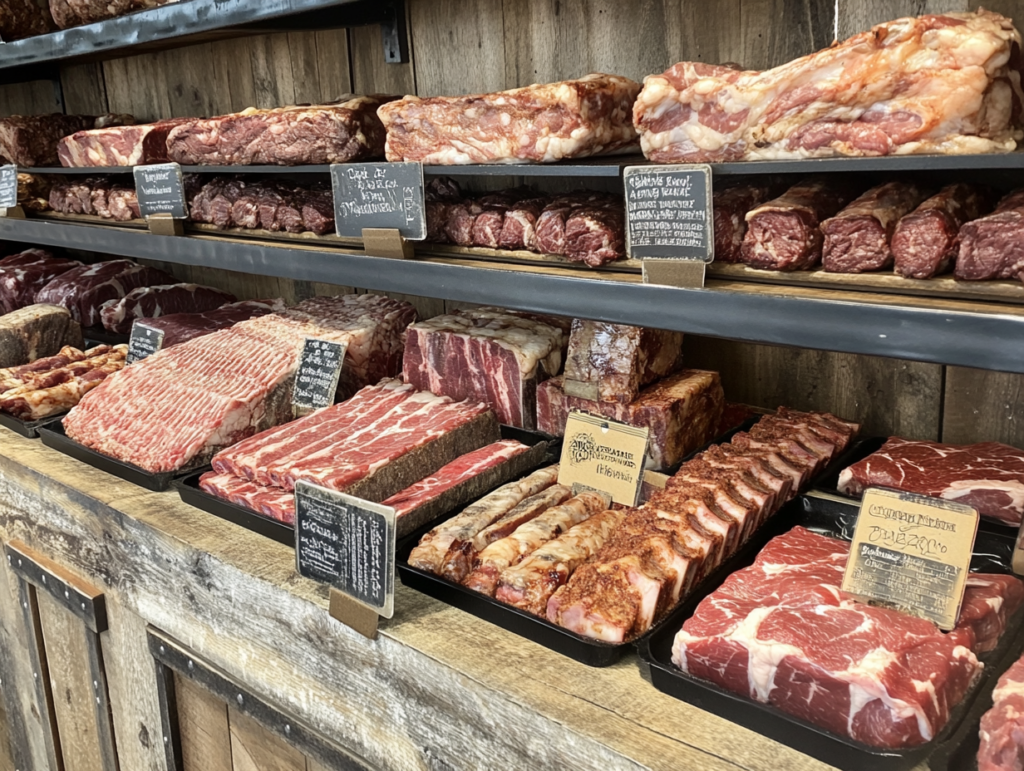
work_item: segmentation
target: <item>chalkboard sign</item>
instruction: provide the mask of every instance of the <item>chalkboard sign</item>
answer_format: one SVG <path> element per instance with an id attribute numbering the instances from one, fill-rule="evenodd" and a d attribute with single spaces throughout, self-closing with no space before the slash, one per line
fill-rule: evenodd
<path id="1" fill-rule="evenodd" d="M 18 206 L 18 194 L 17 167 L 14 165 L 4 165 L 0 167 L 0 208 L 12 208 Z"/>
<path id="2" fill-rule="evenodd" d="M 333 342 L 306 337 L 301 355 L 293 392 L 293 405 L 300 410 L 314 410 L 333 405 L 347 347 L 344 343 Z"/>
<path id="3" fill-rule="evenodd" d="M 296 519 L 296 551 L 297 569 L 301 575 L 330 584 L 348 596 L 388 619 L 393 615 L 396 534 L 394 508 L 366 501 L 300 480 L 295 487 Z"/>
<path id="4" fill-rule="evenodd" d="M 916 494 L 871 487 L 864 493 L 842 584 L 843 591 L 859 599 L 893 608 L 932 621 L 943 630 L 952 630 L 956 625 L 972 554 L 979 519 L 978 512 L 969 506 Z"/>
<path id="5" fill-rule="evenodd" d="M 713 219 L 711 170 L 709 165 L 667 165 L 661 166 L 627 167 L 624 172 L 625 196 L 627 216 L 627 250 L 631 257 L 641 259 L 678 259 L 711 262 L 714 256 Z"/>
<path id="6" fill-rule="evenodd" d="M 133 324 L 130 335 L 126 363 L 130 364 L 148 357 L 162 348 L 165 331 L 147 325 L 137 319 Z"/>
<path id="7" fill-rule="evenodd" d="M 423 167 L 417 163 L 361 163 L 357 164 L 336 164 L 331 166 L 336 227 L 338 236 L 360 238 L 364 228 L 396 229 L 407 240 L 422 240 L 426 238 Z"/>
<path id="8" fill-rule="evenodd" d="M 141 213 L 145 217 L 160 214 L 169 214 L 175 219 L 186 219 L 188 215 L 185 199 L 181 169 L 177 163 L 169 163 L 134 167 L 134 175 L 137 195 Z"/>

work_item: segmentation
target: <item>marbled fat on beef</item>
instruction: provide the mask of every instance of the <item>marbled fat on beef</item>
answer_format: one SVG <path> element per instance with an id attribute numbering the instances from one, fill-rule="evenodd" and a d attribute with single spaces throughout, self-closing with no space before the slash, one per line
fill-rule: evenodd
<path id="1" fill-rule="evenodd" d="M 171 129 L 188 119 L 177 118 L 139 125 L 110 127 L 78 131 L 62 138 L 58 143 L 57 152 L 61 165 L 72 168 L 87 167 L 109 167 L 167 163 L 169 159 L 167 152 L 167 138 Z"/>
<path id="2" fill-rule="evenodd" d="M 225 305 L 215 310 L 199 313 L 174 313 L 147 320 L 147 325 L 164 332 L 162 347 L 166 348 L 223 329 L 230 327 L 239 322 L 276 312 L 283 312 L 286 308 L 284 301 L 279 298 L 267 300 L 249 300 Z"/>
<path id="3" fill-rule="evenodd" d="M 992 694 L 993 706 L 982 716 L 980 724 L 980 744 L 977 754 L 977 771 L 1016 771 L 1024 765 L 1024 656 L 1010 666 L 1000 677 Z"/>
<path id="4" fill-rule="evenodd" d="M 555 162 L 559 160 L 630 151 L 637 146 L 637 135 L 630 120 L 632 105 L 640 89 L 640 85 L 626 78 L 602 74 L 592 74 L 582 78 L 547 84 L 538 84 L 491 94 L 463 96 L 423 98 L 408 96 L 380 107 L 378 113 L 387 130 L 386 156 L 389 161 L 417 161 L 425 164 L 456 165 L 479 163 Z"/>
<path id="5" fill-rule="evenodd" d="M 128 115 L 116 115 L 112 114 L 100 116 L 54 114 L 31 116 L 11 116 L 0 120 L 0 157 L 21 167 L 42 166 L 59 166 L 58 143 L 64 137 L 77 131 L 110 126 L 134 124 L 134 119 Z"/>
<path id="6" fill-rule="evenodd" d="M 963 154 L 1012 151 L 1021 136 L 1021 37 L 1009 19 L 996 13 L 983 11 L 904 18 L 884 23 L 823 50 L 763 72 L 741 70 L 698 62 L 681 62 L 661 74 L 648 77 L 632 111 L 646 158 L 659 163 L 694 163 L 848 155 L 869 156 L 918 153 Z"/>
<path id="7" fill-rule="evenodd" d="M 103 262 L 83 266 L 64 272 L 45 285 L 36 296 L 36 302 L 60 305 L 68 309 L 74 319 L 86 327 L 98 326 L 101 322 L 101 308 L 108 300 L 119 300 L 138 287 L 176 283 L 174 277 L 161 270 L 123 259 Z"/>
<path id="8" fill-rule="evenodd" d="M 729 263 L 741 262 L 741 248 L 747 229 L 746 214 L 767 199 L 772 188 L 766 184 L 740 184 L 717 189 L 713 191 L 714 242 L 714 260 Z"/>
<path id="9" fill-rule="evenodd" d="M 110 332 L 125 334 L 131 331 L 133 322 L 137 319 L 149 319 L 169 314 L 182 313 L 200 313 L 214 310 L 237 299 L 234 295 L 216 288 L 187 283 L 180 283 L 136 288 L 122 298 L 108 301 L 102 305 L 100 313 L 103 326 Z"/>
<path id="10" fill-rule="evenodd" d="M 250 108 L 238 113 L 207 119 L 190 119 L 173 128 L 167 139 L 167 149 L 170 159 L 181 164 L 196 165 L 297 165 L 343 163 L 378 157 L 384 154 L 384 128 L 376 114 L 377 107 L 394 98 L 385 96 L 359 96 L 340 103 L 263 109 Z"/>
<path id="11" fill-rule="evenodd" d="M 55 257 L 50 253 L 40 249 L 31 249 L 24 252 L 0 260 L 0 313 L 7 313 L 32 304 L 39 289 L 55 277 L 74 268 L 82 266 L 80 262 Z"/>
<path id="12" fill-rule="evenodd" d="M 1024 189 L 1018 189 L 1006 195 L 999 203 L 993 213 L 965 224 L 959 232 L 959 251 L 956 263 L 955 274 L 957 278 L 965 280 L 1002 279 L 1016 279 L 1024 282 Z"/>
<path id="13" fill-rule="evenodd" d="M 437 317 L 412 325 L 408 328 L 403 369 L 404 380 L 419 389 L 456 398 L 478 400 L 492 406 L 502 424 L 533 429 L 536 416 L 536 397 L 538 384 L 560 370 L 568 338 L 568 322 L 555 317 L 537 316 L 494 308 L 477 308 Z"/>
<path id="14" fill-rule="evenodd" d="M 841 471 L 838 484 L 840 492 L 858 496 L 869 486 L 880 486 L 937 497 L 975 507 L 981 515 L 1017 527 L 1024 514 L 1024 451 L 996 442 L 987 442 L 961 446 L 927 441 L 914 441 L 892 436 L 877 452 Z"/>

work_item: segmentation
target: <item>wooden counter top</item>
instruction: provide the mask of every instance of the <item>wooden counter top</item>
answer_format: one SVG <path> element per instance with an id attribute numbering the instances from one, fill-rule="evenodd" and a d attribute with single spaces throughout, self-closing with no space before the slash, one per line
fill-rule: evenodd
<path id="1" fill-rule="evenodd" d="M 144 638 L 147 623 L 172 636 L 282 710 L 300 719 L 372 766 L 384 769 L 521 768 L 812 770 L 828 766 L 747 730 L 660 693 L 641 677 L 635 654 L 607 669 L 589 668 L 398 584 L 394 619 L 383 621 L 378 640 L 365 639 L 329 617 L 326 588 L 296 575 L 292 550 L 182 503 L 175 492 L 152 493 L 82 464 L 42 445 L 0 428 L 0 538 L 18 539 L 100 586 L 109 596 L 110 631 L 103 636 L 122 769 L 165 768 L 156 698 L 128 691 L 129 674 L 153 669 Z M 9 577 L 0 578 L 0 634 L 17 634 L 18 621 Z M 16 677 L 32 677 L 15 665 Z"/>

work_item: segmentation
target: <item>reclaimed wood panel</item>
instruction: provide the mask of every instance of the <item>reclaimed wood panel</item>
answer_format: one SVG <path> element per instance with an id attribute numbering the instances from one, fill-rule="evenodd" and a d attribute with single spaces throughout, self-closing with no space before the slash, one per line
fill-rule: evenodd
<path id="1" fill-rule="evenodd" d="M 369 94 L 374 93 L 398 95 L 417 94 L 415 75 L 415 57 L 408 31 L 412 24 L 407 24 L 407 39 L 410 51 L 410 62 L 403 64 L 389 64 L 384 61 L 382 40 L 379 28 L 373 26 L 353 28 L 349 30 L 348 41 L 350 50 L 351 88 L 354 93 Z"/>
<path id="2" fill-rule="evenodd" d="M 229 705 L 228 709 L 232 760 L 232 771 L 306 771 L 306 760 L 302 753 L 272 733 L 263 728 L 259 723 Z"/>
<path id="3" fill-rule="evenodd" d="M 0 685 L 0 771 L 11 771 L 15 768 L 12 754 L 11 733 L 9 719 L 4 705 L 8 696 L 3 689 L 11 687 Z"/>
<path id="4" fill-rule="evenodd" d="M 866 435 L 893 434 L 916 439 L 935 439 L 939 438 L 942 409 L 942 366 L 882 358 L 776 346 L 750 344 L 688 335 L 684 342 L 684 361 L 686 366 L 720 371 L 727 399 L 770 409 L 783 405 L 798 409 L 826 410 L 862 423 Z"/>
<path id="5" fill-rule="evenodd" d="M 86 639 L 87 630 L 81 622 L 46 593 L 41 591 L 36 593 L 53 697 L 53 706 L 56 716 L 65 771 L 97 771 L 105 767 L 96 719 L 95 700 Z"/>
<path id="6" fill-rule="evenodd" d="M 102 64 L 97 62 L 65 66 L 61 68 L 61 80 L 66 114 L 103 114 L 109 112 Z"/>
<path id="7" fill-rule="evenodd" d="M 973 10 L 977 8 L 977 3 L 973 3 L 968 0 L 839 0 L 839 36 L 841 40 L 859 32 L 864 31 L 877 24 L 905 16 L 914 16 L 929 13 L 940 13 Z M 985 3 L 985 7 L 994 10 L 991 3 Z"/>
<path id="8" fill-rule="evenodd" d="M 946 387 L 943 414 L 942 440 L 956 444 L 986 441 L 998 441 L 1024 449 L 1024 376 L 1020 375 L 949 366 L 946 370 Z"/>
<path id="9" fill-rule="evenodd" d="M 470 94 L 501 90 L 506 87 L 505 44 L 502 8 L 499 0 L 410 0 L 411 37 L 416 59 L 416 92 L 422 96 Z"/>
<path id="10" fill-rule="evenodd" d="M 175 693 L 178 711 L 178 719 L 183 771 L 232 771 L 232 753 L 227 704 L 211 693 L 187 678 L 175 675 Z"/>
<path id="11" fill-rule="evenodd" d="M 46 80 L 0 86 L 0 117 L 6 117 L 12 115 L 38 115 L 58 112 L 62 112 L 61 101 L 57 84 L 52 81 Z"/>

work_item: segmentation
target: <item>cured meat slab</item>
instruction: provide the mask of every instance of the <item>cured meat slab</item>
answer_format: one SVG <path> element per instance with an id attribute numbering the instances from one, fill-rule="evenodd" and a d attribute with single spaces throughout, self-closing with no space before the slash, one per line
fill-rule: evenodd
<path id="1" fill-rule="evenodd" d="M 116 177 L 93 177 L 71 181 L 57 181 L 49 189 L 47 202 L 50 209 L 59 213 L 93 215 L 117 221 L 127 221 L 141 217 L 136 191 L 132 180 L 116 181 L 120 178 Z"/>
<path id="2" fill-rule="evenodd" d="M 718 373 L 698 370 L 682 370 L 642 390 L 635 400 L 629 403 L 593 401 L 569 395 L 565 392 L 563 376 L 553 378 L 539 385 L 537 392 L 537 430 L 556 436 L 563 436 L 566 419 L 571 411 L 580 410 L 604 416 L 627 424 L 650 429 L 649 457 L 656 468 L 669 468 L 678 464 L 686 455 L 714 438 L 724 403 L 724 394 Z"/>
<path id="3" fill-rule="evenodd" d="M 236 296 L 215 288 L 186 283 L 135 288 L 122 298 L 109 300 L 101 306 L 100 313 L 102 324 L 108 331 L 124 334 L 130 332 L 135 319 L 149 319 L 173 313 L 200 313 L 214 310 L 226 304 L 236 302 Z"/>
<path id="4" fill-rule="evenodd" d="M 821 223 L 824 239 L 822 263 L 825 271 L 841 273 L 859 273 L 891 267 L 893 260 L 890 241 L 900 219 L 915 208 L 926 197 L 924 190 L 915 184 L 898 181 L 892 181 L 869 189 L 835 215 Z"/>
<path id="5" fill-rule="evenodd" d="M 981 217 L 991 209 L 991 194 L 983 188 L 963 183 L 955 183 L 945 187 L 900 220 L 892 237 L 891 244 L 896 273 L 909 278 L 926 279 L 947 271 L 955 259 L 959 244 L 957 237 L 964 223 Z"/>
<path id="6" fill-rule="evenodd" d="M 60 139 L 77 131 L 114 125 L 133 124 L 135 119 L 128 115 L 106 115 L 102 116 L 68 115 L 56 113 L 50 115 L 28 116 L 11 116 L 0 120 L 0 158 L 22 167 L 41 166 L 60 166 L 57 147 Z"/>
<path id="7" fill-rule="evenodd" d="M 65 272 L 50 281 L 36 295 L 36 302 L 59 305 L 68 309 L 74 319 L 86 327 L 98 326 L 101 322 L 101 307 L 109 300 L 119 300 L 136 288 L 147 286 L 174 284 L 177 280 L 168 273 L 155 268 L 138 264 L 126 259 L 119 259 L 82 266 Z"/>
<path id="8" fill-rule="evenodd" d="M 838 487 L 841 492 L 858 496 L 869 486 L 886 487 L 951 500 L 977 508 L 981 515 L 1017 527 L 1024 516 L 1024 451 L 996 442 L 987 442 L 960 446 L 892 437 L 876 452 L 840 472 Z"/>
<path id="9" fill-rule="evenodd" d="M 1024 657 L 1009 667 L 1000 677 L 992 694 L 993 706 L 982 716 L 980 726 L 980 744 L 977 755 L 977 771 L 1013 771 L 1021 767 L 1024 756 Z"/>
<path id="10" fill-rule="evenodd" d="M 963 280 L 1014 279 L 1024 282 L 1024 189 L 1018 189 L 1008 194 L 1001 200 L 992 214 L 967 223 L 961 229 L 959 235 L 960 246 L 955 269 L 956 277 Z"/>
<path id="11" fill-rule="evenodd" d="M 714 260 L 729 263 L 741 262 L 741 249 L 747 229 L 746 214 L 769 198 L 771 187 L 765 184 L 739 184 L 713 190 L 714 245 Z"/>
<path id="12" fill-rule="evenodd" d="M 295 516 L 294 493 L 274 487 L 260 485 L 228 473 L 221 473 L 211 471 L 201 475 L 199 482 L 200 488 L 209 494 L 236 504 L 288 525 L 293 525 Z"/>
<path id="13" fill-rule="evenodd" d="M 573 319 L 564 374 L 563 388 L 572 395 L 591 400 L 625 403 L 633 402 L 643 387 L 678 370 L 681 364 L 682 333 L 639 327 L 578 319 Z"/>
<path id="14" fill-rule="evenodd" d="M 83 347 L 81 328 L 65 308 L 52 305 L 36 304 L 0 316 L 0 367 L 13 367 L 57 354 L 65 346 Z"/>
<path id="15" fill-rule="evenodd" d="M 314 298 L 281 313 L 268 314 L 162 350 L 112 376 L 91 393 L 63 420 L 67 435 L 83 445 L 156 474 L 204 464 L 220 450 L 292 417 L 291 395 L 300 355 L 307 336 L 347 345 L 344 382 L 338 389 L 342 393 L 376 381 L 378 371 L 398 372 L 405 324 L 415 317 L 415 310 L 407 303 L 375 295 L 346 295 L 334 298 Z"/>
<path id="16" fill-rule="evenodd" d="M 162 330 L 164 334 L 162 347 L 166 348 L 234 325 L 239 322 L 276 312 L 283 312 L 286 307 L 283 300 L 279 298 L 268 300 L 251 300 L 238 302 L 223 306 L 215 310 L 201 313 L 175 313 L 148 320 L 146 325 Z"/>
<path id="17" fill-rule="evenodd" d="M 1010 152 L 1021 137 L 1020 35 L 1007 17 L 985 11 L 902 18 L 881 24 L 831 47 L 763 72 L 742 70 L 696 62 L 679 62 L 660 75 L 648 76 L 634 107 L 634 120 L 646 158 L 661 163 L 707 163 L 739 160 L 927 153 L 948 154 Z"/>
<path id="18" fill-rule="evenodd" d="M 381 107 L 378 113 L 387 130 L 386 158 L 390 161 L 417 161 L 425 164 L 458 165 L 477 163 L 501 163 L 548 162 L 629 151 L 637 145 L 637 135 L 630 119 L 632 107 L 640 88 L 639 84 L 626 78 L 603 74 L 591 74 L 579 79 L 529 86 L 491 94 L 424 98 L 409 96 Z"/>
<path id="19" fill-rule="evenodd" d="M 893 611 L 843 599 L 839 589 L 849 553 L 849 542 L 832 539 L 798 527 L 769 541 L 751 566 L 732 574 L 721 587 L 702 601 L 675 638 L 672 660 L 682 671 L 745 697 L 768 704 L 832 732 L 872 746 L 897 749 L 923 744 L 941 731 L 951 711 L 979 676 L 982 666 L 969 646 L 974 633 L 961 628 L 944 635 L 932 623 Z M 1004 590 L 995 611 L 1005 622 L 1021 603 L 1024 591 L 1018 578 L 991 576 Z M 971 604 L 976 587 L 967 586 L 964 604 Z"/>
<path id="20" fill-rule="evenodd" d="M 458 400 L 469 399 L 481 401 L 492 407 L 502 424 L 529 429 L 535 427 L 538 384 L 561 369 L 568 336 L 568 321 L 553 317 L 522 314 L 491 307 L 483 307 L 440 316 L 411 325 L 407 331 L 403 369 L 404 380 L 419 389 L 449 396 Z"/>
<path id="21" fill-rule="evenodd" d="M 172 128 L 187 120 L 179 118 L 138 125 L 109 127 L 79 131 L 64 137 L 58 143 L 57 152 L 61 165 L 72 168 L 91 167 L 110 167 L 165 163 L 169 162 L 167 150 L 167 138 Z"/>
<path id="22" fill-rule="evenodd" d="M 241 112 L 212 118 L 187 120 L 172 129 L 167 138 L 167 152 L 171 160 L 184 165 L 294 165 L 343 163 L 378 157 L 384 154 L 384 128 L 376 112 L 378 107 L 393 98 L 384 96 L 358 96 L 336 104 L 296 106 L 267 109 L 250 108 Z"/>

